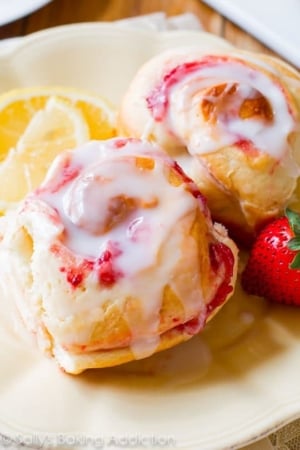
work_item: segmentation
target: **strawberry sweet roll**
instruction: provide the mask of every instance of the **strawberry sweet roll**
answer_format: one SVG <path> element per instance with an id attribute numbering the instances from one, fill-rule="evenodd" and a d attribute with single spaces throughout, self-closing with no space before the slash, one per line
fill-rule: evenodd
<path id="1" fill-rule="evenodd" d="M 4 241 L 6 286 L 13 285 L 17 307 L 27 327 L 36 337 L 39 347 L 50 353 L 66 372 L 77 374 L 86 369 L 111 366 L 142 358 L 186 340 L 201 331 L 207 321 L 215 314 L 231 295 L 234 287 L 237 267 L 237 249 L 223 226 L 213 224 L 205 201 L 197 187 L 171 158 L 156 146 L 136 139 L 115 138 L 107 141 L 93 141 L 77 149 L 63 153 L 54 161 L 42 185 L 24 199 L 9 226 Z"/>
<path id="2" fill-rule="evenodd" d="M 294 192 L 299 171 L 300 154 L 299 125 L 300 76 L 295 70 L 275 58 L 238 51 L 225 53 L 206 54 L 194 48 L 179 48 L 162 53 L 145 64 L 135 76 L 122 102 L 120 113 L 120 123 L 123 133 L 136 137 L 143 137 L 156 142 L 165 148 L 182 166 L 186 172 L 197 184 L 206 197 L 214 219 L 223 222 L 239 237 L 251 237 L 264 222 L 281 213 Z"/>

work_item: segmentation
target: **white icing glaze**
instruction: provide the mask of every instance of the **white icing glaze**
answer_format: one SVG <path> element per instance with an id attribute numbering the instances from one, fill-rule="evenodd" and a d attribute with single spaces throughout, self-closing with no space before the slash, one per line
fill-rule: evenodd
<path id="1" fill-rule="evenodd" d="M 203 68 L 187 76 L 172 88 L 170 98 L 170 103 L 168 121 L 182 138 L 188 141 L 189 149 L 192 154 L 204 154 L 235 143 L 238 139 L 247 139 L 253 142 L 256 147 L 277 159 L 281 159 L 287 151 L 287 136 L 293 131 L 295 126 L 293 118 L 288 108 L 287 100 L 282 88 L 263 73 L 241 64 L 224 63 L 215 67 Z M 205 88 L 228 82 L 227 91 L 235 83 L 239 83 L 238 92 L 232 96 L 233 100 L 230 105 L 231 111 L 220 111 L 217 123 L 212 125 L 206 122 L 202 128 L 199 123 L 199 106 L 204 99 L 219 102 L 218 98 L 202 96 Z M 239 118 L 238 113 L 244 99 L 254 97 L 255 91 L 266 97 L 272 109 L 274 118 L 270 125 L 261 120 L 247 120 Z M 189 110 L 186 105 L 193 105 Z"/>
<path id="2" fill-rule="evenodd" d="M 171 134 L 175 134 L 182 144 L 187 146 L 190 153 L 200 155 L 215 151 L 222 147 L 232 145 L 241 140 L 251 141 L 257 149 L 268 154 L 279 161 L 293 172 L 293 167 L 288 139 L 291 133 L 297 131 L 297 123 L 290 108 L 285 85 L 280 83 L 280 78 L 275 79 L 276 70 L 265 62 L 255 65 L 252 61 L 248 64 L 240 58 L 252 60 L 246 55 L 237 59 L 233 57 L 226 59 L 212 61 L 182 73 L 177 78 L 167 89 L 167 110 L 162 121 Z M 274 116 L 270 122 L 255 117 L 246 119 L 239 117 L 239 111 L 244 100 L 254 98 L 257 95 L 262 95 L 268 102 Z M 215 104 L 217 109 L 217 119 L 215 123 L 204 119 L 200 106 L 205 99 Z M 224 93 L 217 97 L 209 95 L 208 89 L 227 83 Z M 237 87 L 236 92 L 226 98 L 226 107 L 221 108 L 225 93 L 235 84 Z M 169 61 L 168 71 L 172 67 Z M 176 64 L 181 66 L 177 60 Z"/>
<path id="3" fill-rule="evenodd" d="M 142 314 L 139 320 L 129 324 L 132 332 L 132 349 L 136 358 L 143 357 L 153 353 L 159 343 L 158 329 L 164 288 L 167 282 L 184 304 L 186 320 L 205 314 L 206 305 L 212 298 L 204 298 L 201 286 L 201 277 L 208 275 L 201 273 L 195 239 L 188 233 L 201 204 L 186 188 L 185 184 L 176 187 L 170 184 L 167 177 L 168 169 L 173 162 L 163 153 L 148 143 L 135 140 L 116 139 L 102 142 L 91 142 L 72 152 L 67 152 L 56 159 L 43 185 L 33 197 L 39 202 L 46 203 L 57 212 L 60 219 L 58 230 L 64 245 L 76 254 L 94 260 L 102 257 L 106 250 L 112 251 L 114 270 L 120 275 L 114 285 L 110 287 L 109 294 L 105 288 L 97 296 L 98 307 L 108 298 L 123 299 L 129 297 L 138 298 Z M 136 166 L 136 158 L 148 157 L 155 164 L 152 169 L 142 169 Z M 182 265 L 190 264 L 192 274 L 189 285 L 180 276 Z M 222 266 L 211 290 L 211 297 L 223 277 Z M 65 341 L 74 342 L 78 337 L 74 331 Z M 53 240 L 53 234 L 49 233 L 49 241 Z M 159 263 L 159 270 L 154 270 Z M 93 273 L 94 280 L 98 274 Z"/>
<path id="4" fill-rule="evenodd" d="M 107 149 L 94 143 L 82 147 L 72 154 L 71 166 L 80 167 L 81 171 L 79 175 L 56 192 L 42 191 L 38 196 L 57 210 L 63 222 L 66 233 L 64 243 L 73 252 L 87 257 L 96 258 L 100 256 L 108 241 L 118 243 L 122 252 L 118 258 L 119 269 L 126 274 L 133 274 L 155 263 L 158 251 L 161 244 L 166 238 L 173 225 L 195 207 L 196 200 L 190 195 L 186 194 L 185 187 L 174 187 L 170 185 L 164 174 L 165 169 L 164 154 L 160 155 L 163 159 L 157 159 L 153 170 L 140 170 L 135 167 L 135 160 L 128 151 L 120 150 L 122 158 L 118 150 L 111 148 L 116 154 L 114 158 L 106 153 Z M 125 217 L 109 229 L 105 231 L 105 223 L 111 215 L 116 215 L 122 206 L 121 196 L 133 201 L 133 208 Z M 152 245 L 145 253 L 144 245 L 151 239 Z M 60 159 L 60 163 L 64 164 L 63 158 L 70 158 L 68 154 Z M 142 157 L 142 148 L 139 153 L 135 154 Z M 51 190 L 52 179 L 49 184 Z"/>

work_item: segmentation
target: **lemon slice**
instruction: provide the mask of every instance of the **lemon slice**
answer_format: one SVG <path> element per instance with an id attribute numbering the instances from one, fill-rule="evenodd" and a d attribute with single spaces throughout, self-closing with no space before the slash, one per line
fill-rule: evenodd
<path id="1" fill-rule="evenodd" d="M 0 209 L 2 213 L 8 208 L 20 200 L 29 192 L 38 186 L 42 181 L 53 159 L 63 150 L 73 148 L 91 139 L 106 139 L 116 135 L 114 110 L 101 98 L 68 88 L 48 88 L 28 88 L 11 91 L 0 96 Z"/>
<path id="2" fill-rule="evenodd" d="M 16 202 L 23 198 L 26 193 L 32 190 L 41 183 L 51 162 L 60 152 L 66 149 L 75 147 L 85 142 L 89 139 L 89 131 L 83 117 L 79 111 L 69 106 L 62 101 L 51 97 L 46 104 L 45 108 L 37 112 L 33 117 L 17 143 L 16 147 L 10 150 L 6 158 L 0 166 L 0 199 L 9 202 Z"/>

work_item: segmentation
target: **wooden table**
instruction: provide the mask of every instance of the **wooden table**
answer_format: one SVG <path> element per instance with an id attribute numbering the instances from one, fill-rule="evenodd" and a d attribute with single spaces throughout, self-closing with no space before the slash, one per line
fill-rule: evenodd
<path id="1" fill-rule="evenodd" d="M 0 39 L 18 36 L 22 36 L 42 29 L 59 25 L 71 23 L 93 21 L 110 21 L 126 17 L 151 13 L 159 11 L 163 11 L 170 15 L 180 14 L 186 12 L 191 12 L 198 16 L 206 30 L 226 38 L 231 42 L 241 48 L 257 51 L 262 51 L 270 54 L 274 54 L 255 39 L 230 22 L 199 0 L 54 0 L 41 9 L 28 16 L 10 24 L 0 27 Z"/>

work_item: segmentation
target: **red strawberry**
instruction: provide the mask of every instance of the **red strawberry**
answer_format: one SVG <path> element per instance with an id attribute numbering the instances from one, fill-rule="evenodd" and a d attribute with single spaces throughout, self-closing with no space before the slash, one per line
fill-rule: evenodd
<path id="1" fill-rule="evenodd" d="M 242 276 L 242 286 L 247 293 L 264 297 L 273 302 L 290 304 L 300 306 L 300 216 L 287 208 L 286 215 L 276 219 L 263 228 L 256 240 L 251 250 L 248 262 Z"/>

